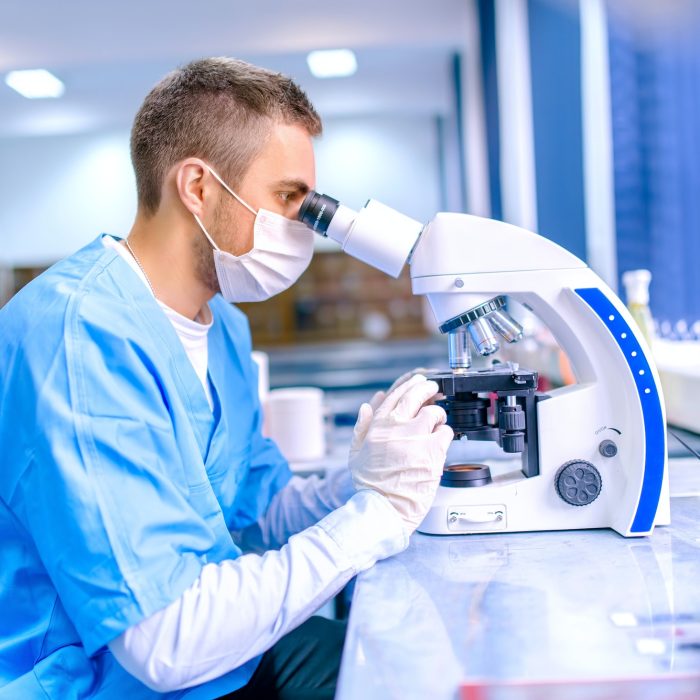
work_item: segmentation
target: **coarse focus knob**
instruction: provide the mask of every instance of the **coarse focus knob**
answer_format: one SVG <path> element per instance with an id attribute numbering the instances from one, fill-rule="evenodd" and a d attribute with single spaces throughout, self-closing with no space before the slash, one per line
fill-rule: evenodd
<path id="1" fill-rule="evenodd" d="M 602 488 L 602 479 L 600 473 L 593 464 L 583 460 L 573 460 L 566 463 L 560 468 L 555 476 L 555 485 L 558 495 L 567 503 L 574 506 L 583 506 L 588 505 L 594 501 L 600 493 Z"/>
<path id="2" fill-rule="evenodd" d="M 499 412 L 499 428 L 504 431 L 521 431 L 525 430 L 526 424 L 525 414 L 520 406 L 503 406 Z"/>

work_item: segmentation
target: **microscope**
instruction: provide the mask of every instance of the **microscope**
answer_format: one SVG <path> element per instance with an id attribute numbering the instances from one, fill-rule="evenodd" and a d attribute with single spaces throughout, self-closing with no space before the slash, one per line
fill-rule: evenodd
<path id="1" fill-rule="evenodd" d="M 425 225 L 372 199 L 358 212 L 312 190 L 301 205 L 298 218 L 319 234 L 338 242 L 344 251 L 396 278 L 408 261 L 413 293 L 426 296 L 441 332 L 447 335 L 449 369 L 428 375 L 439 387 L 448 422 L 458 440 L 495 442 L 515 466 L 504 472 L 493 459 L 491 464 L 451 464 L 448 458 L 434 502 L 418 531 L 436 535 L 611 528 L 625 537 L 649 535 L 655 526 L 670 523 L 664 403 L 657 372 L 647 344 L 624 304 L 584 262 L 547 238 L 503 222 L 459 213 L 439 213 Z M 472 366 L 472 349 L 481 356 L 496 355 L 502 342 L 517 343 L 524 330 L 508 312 L 508 300 L 516 301 L 536 316 L 549 330 L 570 362 L 576 383 L 543 393 L 538 391 L 538 373 L 505 361 L 480 370 Z"/>

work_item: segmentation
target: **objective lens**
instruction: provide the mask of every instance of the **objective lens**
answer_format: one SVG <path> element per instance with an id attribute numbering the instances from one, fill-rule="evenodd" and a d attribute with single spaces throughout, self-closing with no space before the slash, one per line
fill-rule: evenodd
<path id="1" fill-rule="evenodd" d="M 516 342 L 522 339 L 523 331 L 522 326 L 518 323 L 507 313 L 501 309 L 493 312 L 486 317 L 491 325 L 507 342 L 511 343 Z"/>
<path id="2" fill-rule="evenodd" d="M 320 194 L 315 191 L 311 190 L 306 196 L 300 208 L 297 218 L 302 222 L 319 234 L 325 236 L 329 225 L 339 206 L 339 201 L 325 194 Z"/>
<path id="3" fill-rule="evenodd" d="M 469 333 L 474 344 L 480 355 L 485 356 L 492 354 L 499 350 L 499 344 L 495 334 L 491 326 L 484 317 L 480 317 L 471 322 L 468 327 Z"/>
<path id="4" fill-rule="evenodd" d="M 467 330 L 465 326 L 461 327 L 449 332 L 448 339 L 449 363 L 451 369 L 468 369 L 471 365 L 471 355 L 469 347 Z"/>

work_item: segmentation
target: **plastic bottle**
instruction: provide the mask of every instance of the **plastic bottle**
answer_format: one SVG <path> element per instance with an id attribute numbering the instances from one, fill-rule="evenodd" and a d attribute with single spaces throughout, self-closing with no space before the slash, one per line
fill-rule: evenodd
<path id="1" fill-rule="evenodd" d="M 650 347 L 654 339 L 654 325 L 649 306 L 649 286 L 651 279 L 651 271 L 644 269 L 626 271 L 622 276 L 622 281 L 625 287 L 628 309 Z"/>

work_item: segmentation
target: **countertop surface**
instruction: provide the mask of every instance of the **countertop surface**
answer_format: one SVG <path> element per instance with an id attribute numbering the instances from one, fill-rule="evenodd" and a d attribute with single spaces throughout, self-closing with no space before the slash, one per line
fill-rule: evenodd
<path id="1" fill-rule="evenodd" d="M 357 577 L 336 700 L 410 699 L 435 700 L 460 698 L 460 687 L 482 684 L 472 693 L 462 690 L 462 697 L 483 700 L 494 698 L 655 700 L 700 698 L 700 523 L 700 462 L 674 436 L 679 435 L 691 448 L 700 449 L 699 436 L 676 429 L 668 439 L 672 525 L 656 529 L 652 537 L 627 539 L 610 530 L 570 531 L 439 537 L 415 534 L 406 553 L 382 562 Z M 272 386 L 313 385 L 326 389 L 330 416 L 328 452 L 322 461 L 292 465 L 299 473 L 322 473 L 329 467 L 345 464 L 353 424 L 360 404 L 409 368 L 444 366 L 446 354 L 443 338 L 412 343 L 354 344 L 285 352 L 270 357 Z M 576 696 L 542 683 L 574 680 L 602 681 L 604 688 L 576 686 Z M 610 688 L 610 679 L 646 679 L 639 685 Z M 533 684 L 524 693 L 498 694 L 505 687 L 527 688 L 528 681 Z M 674 680 L 690 674 L 692 688 Z"/>
<path id="2" fill-rule="evenodd" d="M 674 676 L 700 673 L 700 461 L 683 459 L 670 467 L 672 525 L 657 528 L 651 537 L 627 539 L 610 530 L 599 530 L 439 537 L 415 534 L 407 551 L 359 575 L 352 604 L 337 696 L 337 700 L 387 698 L 458 698 L 461 684 L 478 681 L 489 683 L 557 680 L 662 677 L 669 682 Z M 620 697 L 624 695 L 579 695 L 575 697 Z M 643 697 L 668 697 L 644 691 Z"/>

